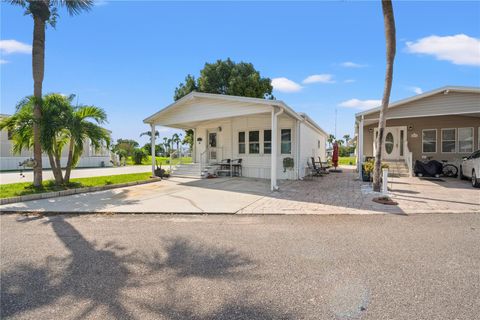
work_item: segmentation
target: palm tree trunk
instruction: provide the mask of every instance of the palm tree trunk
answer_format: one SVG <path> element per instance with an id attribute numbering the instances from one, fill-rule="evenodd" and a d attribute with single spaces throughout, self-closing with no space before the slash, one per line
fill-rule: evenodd
<path id="1" fill-rule="evenodd" d="M 35 102 L 33 114 L 34 114 L 33 134 L 34 142 L 34 157 L 36 164 L 33 169 L 34 177 L 33 185 L 37 187 L 41 186 L 42 182 L 42 153 L 40 141 L 40 123 L 42 115 L 41 112 L 42 87 L 44 75 L 44 64 L 45 42 L 45 21 L 38 17 L 34 17 L 34 30 L 33 35 L 32 58 L 32 69 L 34 84 L 34 92 Z"/>
<path id="2" fill-rule="evenodd" d="M 382 0 L 382 9 L 383 13 L 386 42 L 386 70 L 384 88 L 381 110 L 380 110 L 378 130 L 378 136 L 376 140 L 376 150 L 373 177 L 373 190 L 379 192 L 381 187 L 381 161 L 384 133 L 386 122 L 386 114 L 389 102 L 393 78 L 393 68 L 396 49 L 396 36 L 394 16 L 393 8 L 391 0 Z"/>
<path id="3" fill-rule="evenodd" d="M 50 164 L 55 181 L 56 185 L 61 185 L 63 184 L 63 180 L 62 176 L 61 169 L 59 170 L 55 161 L 55 160 L 54 156 L 52 152 L 48 152 L 48 155 Z"/>
<path id="4" fill-rule="evenodd" d="M 74 143 L 73 139 L 70 140 L 68 156 L 65 174 L 64 181 L 65 185 L 69 183 L 72 166 L 73 156 Z"/>

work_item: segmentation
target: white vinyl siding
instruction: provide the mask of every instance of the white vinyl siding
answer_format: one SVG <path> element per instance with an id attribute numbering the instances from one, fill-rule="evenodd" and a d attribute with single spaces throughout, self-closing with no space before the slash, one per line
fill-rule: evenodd
<path id="1" fill-rule="evenodd" d="M 436 153 L 437 147 L 437 130 L 435 129 L 426 129 L 422 130 L 422 152 L 425 153 Z"/>
<path id="2" fill-rule="evenodd" d="M 472 127 L 470 128 L 458 128 L 458 137 L 459 153 L 466 153 L 473 152 L 473 133 L 474 131 Z"/>
<path id="3" fill-rule="evenodd" d="M 449 128 L 445 129 L 441 129 L 441 152 L 444 153 L 455 153 L 456 151 L 456 129 L 454 128 Z"/>

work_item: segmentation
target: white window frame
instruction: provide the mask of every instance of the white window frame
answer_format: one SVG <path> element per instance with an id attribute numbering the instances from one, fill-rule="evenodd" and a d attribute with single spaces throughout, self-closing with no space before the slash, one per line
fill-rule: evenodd
<path id="1" fill-rule="evenodd" d="M 480 127 L 478 127 L 478 131 L 477 140 L 478 149 L 480 150 Z"/>
<path id="2" fill-rule="evenodd" d="M 237 133 L 237 149 L 238 147 L 237 154 L 239 155 L 243 155 L 247 154 L 247 148 L 246 150 L 247 142 L 247 132 L 249 131 L 243 130 L 239 130 Z M 244 142 L 240 142 L 239 135 L 239 134 L 243 132 L 244 134 Z M 244 152 L 242 153 L 240 153 L 240 144 L 243 144 L 244 146 Z"/>
<path id="3" fill-rule="evenodd" d="M 441 131 L 441 153 L 449 154 L 458 152 L 457 151 L 457 144 L 458 146 L 457 137 L 457 129 L 455 128 L 442 128 Z M 443 131 L 447 131 L 445 130 L 454 130 L 455 132 L 455 136 L 453 142 L 454 140 L 455 144 L 454 151 L 449 151 L 451 152 L 445 151 L 443 149 L 443 141 L 444 143 L 443 135 Z M 448 141 L 453 141 L 451 140 L 445 140 Z M 423 149 L 423 145 L 422 143 L 422 147 Z"/>
<path id="4" fill-rule="evenodd" d="M 280 155 L 292 155 L 293 147 L 294 147 L 293 144 L 294 137 L 293 136 L 293 129 L 288 127 L 283 127 L 285 128 L 280 128 L 279 134 L 280 136 L 279 143 L 280 141 L 279 152 L 280 150 Z M 282 153 L 282 130 L 290 130 L 290 152 L 288 153 Z M 273 135 L 273 132 L 272 133 Z"/>
<path id="5" fill-rule="evenodd" d="M 474 127 L 460 127 L 462 128 L 457 128 L 457 133 L 458 149 L 458 153 L 462 153 L 466 154 L 471 153 L 474 151 L 474 145 L 475 147 L 474 140 Z M 471 129 L 472 136 L 471 134 L 472 140 L 472 149 L 469 151 L 461 151 L 460 148 L 460 133 L 459 135 L 460 129 Z"/>
<path id="6" fill-rule="evenodd" d="M 252 128 L 247 131 L 247 137 L 246 139 L 248 142 L 246 146 L 248 146 L 248 149 L 245 150 L 249 152 L 248 153 L 249 155 L 253 155 L 256 156 L 261 155 L 261 146 L 262 148 L 261 139 L 261 129 Z M 252 132 L 256 132 L 254 131 L 258 131 L 258 138 L 259 152 L 257 153 L 250 153 L 250 137 L 249 133 Z"/>
<path id="7" fill-rule="evenodd" d="M 263 155 L 271 155 L 272 149 L 272 135 L 273 133 L 271 129 L 267 128 L 266 129 L 262 129 L 262 146 L 261 150 Z M 265 142 L 270 143 L 270 153 L 265 153 Z M 270 131 L 270 140 L 268 141 L 265 140 L 265 131 Z"/>
<path id="8" fill-rule="evenodd" d="M 422 129 L 422 153 L 427 154 L 433 154 L 437 153 L 438 138 L 438 134 L 437 129 Z M 425 152 L 424 149 L 424 131 L 435 131 L 435 151 L 431 152 Z"/>

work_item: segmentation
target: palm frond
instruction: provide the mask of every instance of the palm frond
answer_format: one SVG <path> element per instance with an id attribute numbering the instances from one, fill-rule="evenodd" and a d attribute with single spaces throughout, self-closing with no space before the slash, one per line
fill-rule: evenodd
<path id="1" fill-rule="evenodd" d="M 88 11 L 92 9 L 94 5 L 94 1 L 92 0 L 51 0 L 52 5 L 57 6 L 61 6 L 65 7 L 70 15 L 76 15 L 82 12 L 83 11 Z"/>

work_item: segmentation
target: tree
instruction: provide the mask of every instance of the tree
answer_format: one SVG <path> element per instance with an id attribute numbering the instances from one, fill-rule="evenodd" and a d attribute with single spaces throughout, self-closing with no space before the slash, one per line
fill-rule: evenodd
<path id="1" fill-rule="evenodd" d="M 259 72 L 254 68 L 253 64 L 244 62 L 236 63 L 229 58 L 226 60 L 218 60 L 214 63 L 206 63 L 204 67 L 200 72 L 200 77 L 197 79 L 193 76 L 189 74 L 185 79 L 185 83 L 181 83 L 175 90 L 174 99 L 177 100 L 193 91 L 249 97 L 270 99 L 274 99 L 272 92 L 273 88 L 271 84 L 271 79 L 262 77 Z"/>
<path id="2" fill-rule="evenodd" d="M 191 129 L 187 130 L 185 130 L 185 136 L 182 142 L 182 144 L 186 144 L 190 147 L 189 148 L 191 152 L 193 148 L 193 142 L 194 144 L 193 138 L 194 140 L 193 130 Z"/>
<path id="3" fill-rule="evenodd" d="M 396 49 L 396 35 L 394 15 L 393 8 L 391 0 L 382 0 L 382 8 L 384 23 L 386 43 L 386 69 L 382 102 L 379 118 L 378 131 L 378 135 L 376 141 L 376 150 L 373 177 L 373 190 L 379 192 L 381 186 L 380 186 L 382 163 L 382 150 L 385 126 L 386 126 L 386 119 L 385 117 L 389 102 L 393 78 L 393 68 Z"/>
<path id="4" fill-rule="evenodd" d="M 168 153 L 170 148 L 170 143 L 168 137 L 163 137 L 164 154 L 166 157 Z"/>
<path id="5" fill-rule="evenodd" d="M 71 169 L 76 165 L 83 151 L 83 143 L 88 139 L 96 149 L 101 147 L 104 142 L 108 146 L 110 140 L 108 131 L 98 125 L 106 121 L 106 114 L 102 109 L 92 106 L 83 106 L 75 107 L 71 104 L 74 94 L 68 97 L 58 94 L 47 94 L 42 99 L 42 117 L 39 125 L 41 148 L 47 153 L 54 178 L 57 185 L 69 183 Z M 25 149 L 31 149 L 34 143 L 34 125 L 35 121 L 34 110 L 37 99 L 30 95 L 19 102 L 15 114 L 0 122 L 0 129 L 6 128 L 12 133 L 13 145 L 13 153 L 19 153 Z M 65 171 L 65 178 L 62 174 L 61 159 L 63 148 L 68 145 L 69 149 Z M 95 123 L 88 121 L 92 119 Z"/>
<path id="6" fill-rule="evenodd" d="M 179 146 L 182 141 L 181 138 L 181 133 L 180 135 L 176 133 L 175 132 L 172 136 L 172 144 L 176 144 L 176 148 L 177 152 L 179 150 Z"/>
<path id="7" fill-rule="evenodd" d="M 350 140 L 350 136 L 349 134 L 345 134 L 343 137 L 345 141 L 345 144 L 348 145 L 348 144 L 351 139 Z"/>
<path id="8" fill-rule="evenodd" d="M 14 5 L 18 5 L 25 9 L 25 13 L 32 16 L 34 23 L 32 53 L 32 71 L 34 83 L 34 106 L 33 113 L 34 117 L 33 126 L 33 152 L 36 165 L 33 167 L 34 177 L 33 186 L 38 187 L 42 185 L 42 156 L 40 124 L 42 116 L 42 90 L 44 74 L 45 50 L 45 29 L 47 23 L 54 27 L 58 16 L 57 12 L 57 8 L 61 6 L 65 7 L 70 15 L 74 15 L 78 14 L 82 11 L 87 11 L 92 8 L 94 4 L 93 0 L 6 0 Z"/>
<path id="9" fill-rule="evenodd" d="M 327 140 L 327 142 L 328 142 L 331 147 L 333 143 L 336 139 L 334 135 L 330 134 Z"/>
<path id="10" fill-rule="evenodd" d="M 133 150 L 139 146 L 138 142 L 134 140 L 130 139 L 117 139 L 117 143 L 113 146 L 112 151 L 114 151 L 117 155 L 119 150 L 124 150 L 126 153 L 127 157 L 133 155 Z"/>
<path id="11" fill-rule="evenodd" d="M 151 131 L 145 131 L 147 132 L 142 132 L 140 135 L 140 137 L 147 135 L 150 139 L 150 140 L 152 139 L 152 135 Z M 157 130 L 155 130 L 155 138 L 158 138 L 159 136 L 159 131 Z"/>

